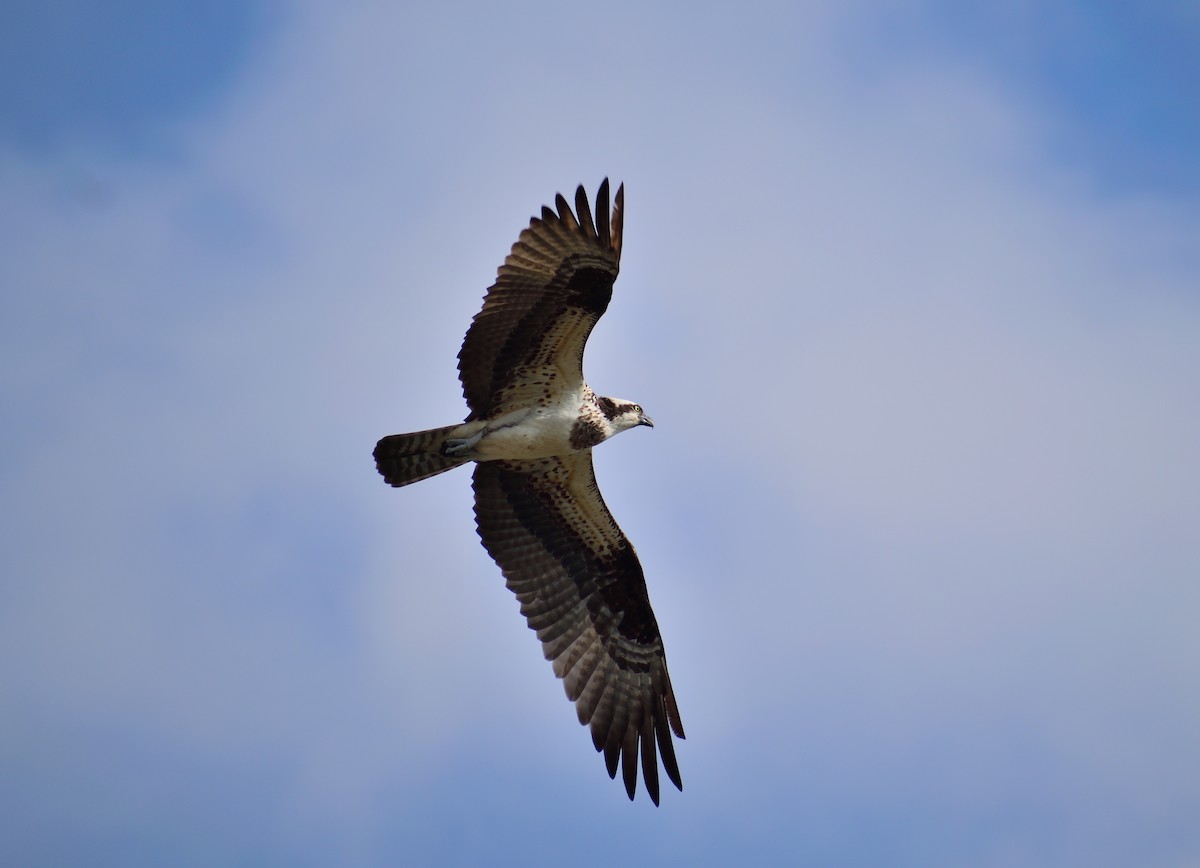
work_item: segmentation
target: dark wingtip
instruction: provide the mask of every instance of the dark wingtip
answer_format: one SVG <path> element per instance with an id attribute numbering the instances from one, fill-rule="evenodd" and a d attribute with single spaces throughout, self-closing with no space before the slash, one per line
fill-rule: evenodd
<path id="1" fill-rule="evenodd" d="M 581 184 L 577 187 L 575 200 L 577 217 L 581 228 L 589 238 L 597 238 L 597 233 L 593 223 L 591 209 L 584 186 Z"/>
<path id="2" fill-rule="evenodd" d="M 606 746 L 603 750 L 605 758 L 606 766 L 610 779 L 615 779 L 619 761 L 619 749 L 614 746 L 612 747 Z"/>
<path id="3" fill-rule="evenodd" d="M 611 249 L 612 245 L 611 240 L 610 209 L 609 182 L 607 176 L 602 182 L 598 190 L 595 205 L 595 227 L 598 239 L 604 248 Z"/>
<path id="4" fill-rule="evenodd" d="M 626 781 L 626 786 L 625 786 L 628 797 L 632 802 L 635 798 L 636 792 L 636 778 L 632 781 Z"/>
<path id="5" fill-rule="evenodd" d="M 575 230 L 579 228 L 579 224 L 566 199 L 561 193 L 557 193 L 555 201 L 559 219 L 569 230 Z"/>
<path id="6" fill-rule="evenodd" d="M 658 745 L 660 757 L 665 772 L 676 788 L 683 791 L 681 776 L 671 740 L 671 732 L 661 719 L 656 721 L 655 734 Z"/>
<path id="7" fill-rule="evenodd" d="M 619 261 L 623 238 L 623 196 L 624 186 L 622 182 L 618 188 L 614 201 L 611 222 L 611 245 Z"/>

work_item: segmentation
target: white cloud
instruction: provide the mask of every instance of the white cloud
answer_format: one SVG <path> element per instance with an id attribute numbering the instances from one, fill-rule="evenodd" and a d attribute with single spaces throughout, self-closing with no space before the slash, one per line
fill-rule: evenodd
<path id="1" fill-rule="evenodd" d="M 507 246 L 537 204 L 577 181 L 628 180 L 627 247 L 617 294 L 588 355 L 595 386 L 644 401 L 659 427 L 605 446 L 597 464 L 609 503 L 643 554 L 690 740 L 679 749 L 689 790 L 670 805 L 698 848 L 713 845 L 712 819 L 794 846 L 784 805 L 820 803 L 817 783 L 830 788 L 828 845 L 853 815 L 881 818 L 895 799 L 920 816 L 944 809 L 965 825 L 1014 804 L 1017 845 L 985 828 L 970 842 L 981 863 L 1094 856 L 1086 823 L 1124 811 L 1101 843 L 1129 855 L 1150 835 L 1178 836 L 1175 806 L 1197 805 L 1189 738 L 1199 720 L 1193 630 L 1198 436 L 1195 212 L 1151 202 L 1108 201 L 1039 155 L 1039 119 L 989 83 L 940 68 L 864 82 L 837 61 L 839 19 L 770 17 L 724 42 L 732 22 L 625 17 L 606 24 L 555 11 L 545 26 L 512 30 L 505 13 L 463 30 L 449 12 L 300 9 L 222 111 L 183 128 L 185 160 L 165 169 L 83 159 L 103 197 L 80 201 L 63 169 L 4 158 L 2 223 L 22 230 L 0 276 L 21 291 L 5 304 L 3 390 L 25 421 L 3 466 L 6 558 L 0 678 L 28 700 L 12 728 L 27 736 L 41 716 L 153 734 L 178 755 L 277 760 L 291 778 L 270 808 L 290 845 L 322 828 L 346 854 L 388 849 L 383 802 L 428 818 L 427 842 L 455 798 L 485 798 L 491 784 L 463 769 L 475 762 L 623 810 L 520 617 L 473 535 L 465 472 L 395 493 L 372 478 L 373 437 L 450 421 L 463 409 L 453 371 L 457 343 Z M 1037 838 L 1043 786 L 1062 800 L 1063 823 L 1047 850 Z M 780 52 L 791 32 L 804 35 L 803 59 Z"/>

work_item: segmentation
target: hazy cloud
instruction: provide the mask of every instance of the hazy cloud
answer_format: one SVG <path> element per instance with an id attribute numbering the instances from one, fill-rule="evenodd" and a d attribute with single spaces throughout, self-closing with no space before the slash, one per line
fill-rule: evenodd
<path id="1" fill-rule="evenodd" d="M 346 9 L 288 6 L 221 103 L 166 128 L 180 156 L 168 165 L 83 151 L 68 158 L 0 150 L 0 229 L 13 242 L 0 263 L 0 388 L 12 419 L 5 434 L 0 631 L 5 830 L 0 849 L 19 861 L 472 862 L 563 853 L 596 864 L 631 850 L 695 864 L 741 858 L 833 864 L 1178 864 L 1196 857 L 1200 646 L 1190 621 L 1198 600 L 1200 324 L 1195 202 L 1110 193 L 1076 165 L 1048 152 L 1046 119 L 1000 81 L 936 52 L 914 56 L 862 23 L 873 8 L 767 5 L 734 13 L 609 9 L 601 20 L 563 8 L 411 9 L 366 5 Z M 464 329 L 520 226 L 555 192 L 607 176 L 627 182 L 627 244 L 617 294 L 589 349 L 588 376 L 599 390 L 644 402 L 659 427 L 603 446 L 596 463 L 609 505 L 640 549 L 690 739 L 679 748 L 686 789 L 654 813 L 611 786 L 472 527 L 468 479 L 457 473 L 396 493 L 377 481 L 368 456 L 378 435 L 450 422 L 463 411 L 453 360 Z M 594 844 L 597 825 L 623 834 Z M 855 61 L 869 40 L 877 62 Z"/>

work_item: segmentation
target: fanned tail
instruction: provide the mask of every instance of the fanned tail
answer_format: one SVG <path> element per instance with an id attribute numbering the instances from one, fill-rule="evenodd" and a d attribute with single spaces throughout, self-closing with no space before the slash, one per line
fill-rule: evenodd
<path id="1" fill-rule="evenodd" d="M 377 469 L 387 483 L 395 487 L 407 485 L 450 470 L 465 463 L 470 459 L 451 457 L 442 454 L 441 450 L 446 438 L 460 425 L 451 425 L 446 427 L 411 433 L 390 435 L 379 440 L 374 451 Z"/>

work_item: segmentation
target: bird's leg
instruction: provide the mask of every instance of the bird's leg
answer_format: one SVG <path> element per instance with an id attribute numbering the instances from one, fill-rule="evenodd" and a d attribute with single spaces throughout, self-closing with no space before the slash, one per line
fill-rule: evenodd
<path id="1" fill-rule="evenodd" d="M 441 448 L 441 452 L 444 456 L 451 457 L 466 457 L 474 448 L 482 438 L 484 432 L 482 429 L 470 437 L 462 438 L 449 438 L 445 440 Z"/>

